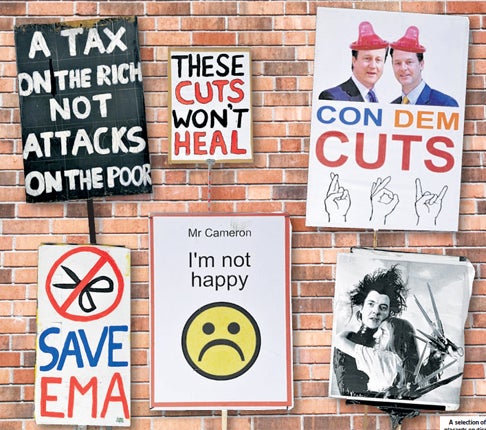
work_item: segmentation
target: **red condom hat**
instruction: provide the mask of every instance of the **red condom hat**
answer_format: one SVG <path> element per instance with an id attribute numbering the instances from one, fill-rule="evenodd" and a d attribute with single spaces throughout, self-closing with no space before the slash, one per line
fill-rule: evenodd
<path id="1" fill-rule="evenodd" d="M 417 53 L 422 53 L 426 51 L 426 48 L 419 43 L 419 29 L 415 26 L 409 26 L 404 36 L 398 40 L 390 44 L 390 47 L 394 49 L 408 52 Z"/>
<path id="2" fill-rule="evenodd" d="M 364 21 L 359 24 L 359 31 L 358 40 L 352 43 L 349 47 L 353 50 L 370 50 L 387 48 L 390 44 L 388 42 L 382 39 L 375 33 L 371 23 Z"/>

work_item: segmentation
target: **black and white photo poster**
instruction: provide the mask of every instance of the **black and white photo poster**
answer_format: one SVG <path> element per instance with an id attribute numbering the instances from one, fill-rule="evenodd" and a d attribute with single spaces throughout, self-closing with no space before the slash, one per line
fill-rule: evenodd
<path id="1" fill-rule="evenodd" d="M 354 248 L 351 253 L 338 255 L 335 292 L 330 385 L 330 397 L 388 405 L 397 403 L 404 407 L 458 410 L 464 363 L 464 329 L 472 288 L 474 269 L 468 260 L 458 257 L 454 257 Z"/>

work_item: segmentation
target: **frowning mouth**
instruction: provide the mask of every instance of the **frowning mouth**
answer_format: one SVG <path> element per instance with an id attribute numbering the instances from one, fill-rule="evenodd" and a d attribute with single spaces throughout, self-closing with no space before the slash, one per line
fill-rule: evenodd
<path id="1" fill-rule="evenodd" d="M 216 339 L 207 343 L 202 349 L 198 357 L 198 361 L 201 361 L 205 353 L 211 348 L 215 346 L 223 345 L 224 346 L 229 346 L 236 350 L 238 353 L 242 362 L 243 361 L 245 360 L 244 354 L 240 347 L 234 342 L 230 340 L 226 339 Z"/>

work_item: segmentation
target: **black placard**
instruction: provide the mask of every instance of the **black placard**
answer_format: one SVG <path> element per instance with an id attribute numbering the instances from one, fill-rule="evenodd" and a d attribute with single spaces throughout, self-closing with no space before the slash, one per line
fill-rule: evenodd
<path id="1" fill-rule="evenodd" d="M 15 42 L 16 46 L 26 197 L 27 202 L 57 201 L 115 195 L 149 193 L 152 189 L 142 78 L 142 69 L 139 50 L 137 21 L 135 16 L 109 19 L 64 23 L 23 25 L 15 28 Z"/>

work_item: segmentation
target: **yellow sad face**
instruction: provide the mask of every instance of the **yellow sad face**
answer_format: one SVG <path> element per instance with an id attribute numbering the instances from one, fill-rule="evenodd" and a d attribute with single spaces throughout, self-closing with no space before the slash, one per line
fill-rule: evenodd
<path id="1" fill-rule="evenodd" d="M 232 303 L 224 302 L 217 302 L 206 305 L 194 312 L 184 326 L 182 337 L 182 347 L 185 358 L 195 371 L 208 378 L 218 380 L 226 380 L 235 378 L 246 372 L 254 363 L 259 353 L 261 340 L 259 328 L 254 319 L 245 309 Z"/>

